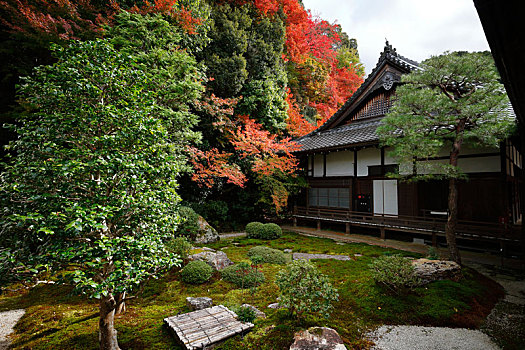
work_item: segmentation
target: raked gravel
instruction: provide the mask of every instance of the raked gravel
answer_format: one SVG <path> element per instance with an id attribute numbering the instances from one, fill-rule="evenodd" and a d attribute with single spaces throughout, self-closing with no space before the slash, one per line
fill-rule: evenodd
<path id="1" fill-rule="evenodd" d="M 376 344 L 371 350 L 475 350 L 500 350 L 500 347 L 493 343 L 489 336 L 477 330 L 472 330 L 460 328 L 432 327 L 410 326 L 381 326 L 380 328 L 368 334 L 368 338 Z"/>
<path id="2" fill-rule="evenodd" d="M 7 336 L 13 332 L 14 327 L 19 320 L 24 314 L 26 310 L 20 309 L 13 310 L 2 312 L 0 312 L 0 350 L 4 350 L 9 348 L 9 344 L 10 344 L 9 340 Z"/>

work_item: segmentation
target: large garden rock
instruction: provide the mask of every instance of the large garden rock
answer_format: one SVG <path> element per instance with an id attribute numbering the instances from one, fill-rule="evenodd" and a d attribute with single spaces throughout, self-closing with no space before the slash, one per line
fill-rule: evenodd
<path id="1" fill-rule="evenodd" d="M 254 311 L 257 318 L 266 318 L 266 314 L 258 309 L 254 306 L 249 304 L 244 304 L 240 306 L 243 308 L 248 308 Z"/>
<path id="2" fill-rule="evenodd" d="M 205 244 L 216 242 L 220 240 L 218 232 L 200 215 L 197 222 L 199 229 L 196 236 L 194 240 L 196 243 Z"/>
<path id="3" fill-rule="evenodd" d="M 199 297 L 195 298 L 191 297 L 187 297 L 186 299 L 186 303 L 187 305 L 192 311 L 204 309 L 212 306 L 213 302 L 211 298 L 207 297 Z"/>
<path id="4" fill-rule="evenodd" d="M 416 276 L 420 278 L 422 284 L 426 284 L 434 281 L 448 279 L 455 281 L 458 281 L 462 277 L 461 273 L 461 269 L 460 265 L 452 261 L 436 260 L 431 260 L 422 258 L 424 259 L 416 259 L 411 262 L 414 267 Z"/>
<path id="5" fill-rule="evenodd" d="M 221 270 L 228 266 L 233 265 L 233 262 L 228 258 L 226 253 L 222 251 L 204 251 L 199 253 L 191 255 L 187 258 L 191 261 L 196 260 L 201 260 L 206 262 L 216 270 Z"/>
<path id="6" fill-rule="evenodd" d="M 313 327 L 309 329 L 297 332 L 294 336 L 294 343 L 291 345 L 290 350 L 347 350 L 339 334 L 333 329 L 325 327 Z"/>

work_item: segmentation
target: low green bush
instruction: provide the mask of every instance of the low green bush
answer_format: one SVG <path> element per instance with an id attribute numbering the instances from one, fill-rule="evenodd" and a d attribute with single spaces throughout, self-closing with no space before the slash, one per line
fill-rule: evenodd
<path id="1" fill-rule="evenodd" d="M 192 250 L 192 245 L 188 240 L 186 237 L 177 237 L 167 242 L 166 244 L 168 251 L 169 251 L 176 254 L 181 257 L 181 259 L 185 260 L 190 254 L 191 248 Z"/>
<path id="2" fill-rule="evenodd" d="M 260 237 L 258 238 L 265 240 L 270 240 L 280 238 L 282 234 L 282 230 L 277 224 L 271 223 L 266 223 L 268 224 L 264 224 L 260 233 Z"/>
<path id="3" fill-rule="evenodd" d="M 308 261 L 304 260 L 296 260 L 289 264 L 277 274 L 276 283 L 280 290 L 280 304 L 289 309 L 291 314 L 295 314 L 299 319 L 311 314 L 328 317 L 333 307 L 332 303 L 338 300 L 339 296 L 336 289 L 331 284 L 328 277 L 318 271 L 317 267 Z"/>
<path id="4" fill-rule="evenodd" d="M 409 259 L 406 258 L 399 255 L 393 255 L 389 256 L 383 256 L 376 258 L 370 266 L 372 271 L 371 272 L 372 277 L 376 283 L 387 288 L 397 294 L 405 294 L 420 284 L 420 280 L 415 274 L 415 270 Z"/>
<path id="5" fill-rule="evenodd" d="M 192 284 L 201 284 L 206 282 L 210 279 L 213 274 L 213 268 L 204 261 L 196 260 L 198 261 L 193 261 L 189 263 L 183 268 L 181 272 L 182 280 L 187 283 Z"/>
<path id="6" fill-rule="evenodd" d="M 187 237 L 188 239 L 193 240 L 199 231 L 200 229 L 198 223 L 199 216 L 192 208 L 183 206 L 179 210 L 179 214 L 182 219 L 182 221 L 177 230 L 177 233 L 181 236 Z"/>
<path id="7" fill-rule="evenodd" d="M 263 223 L 259 222 L 251 222 L 246 225 L 245 232 L 247 233 L 247 237 L 250 238 L 260 238 L 260 232 L 261 232 L 264 225 Z"/>
<path id="8" fill-rule="evenodd" d="M 436 248 L 435 248 L 431 246 L 431 247 L 428 248 L 427 254 L 426 258 L 430 260 L 439 260 L 439 254 Z"/>
<path id="9" fill-rule="evenodd" d="M 235 311 L 237 315 L 237 319 L 242 322 L 246 322 L 253 323 L 257 317 L 255 312 L 252 308 L 244 306 L 240 306 L 240 307 L 235 310 Z"/>
<path id="10" fill-rule="evenodd" d="M 256 287 L 264 282 L 265 278 L 263 273 L 257 270 L 249 264 L 244 262 L 229 266 L 221 270 L 221 275 L 224 280 L 232 283 L 236 285 L 237 287 L 246 289 L 247 288 Z"/>
<path id="11" fill-rule="evenodd" d="M 247 254 L 254 263 L 258 263 L 263 262 L 261 263 L 280 264 L 286 264 L 289 260 L 285 253 L 280 250 L 275 249 L 264 246 L 258 246 L 251 248 Z M 254 257 L 259 257 L 256 262 Z"/>

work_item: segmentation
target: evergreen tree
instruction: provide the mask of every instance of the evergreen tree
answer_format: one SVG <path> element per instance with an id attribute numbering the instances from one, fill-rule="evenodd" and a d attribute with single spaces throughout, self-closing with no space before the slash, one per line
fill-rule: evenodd
<path id="1" fill-rule="evenodd" d="M 383 120 L 378 132 L 384 145 L 393 147 L 392 155 L 400 162 L 400 176 L 414 180 L 433 178 L 444 178 L 449 180 L 448 210 L 449 214 L 445 232 L 451 260 L 461 263 L 456 243 L 457 208 L 458 198 L 457 183 L 458 179 L 465 176 L 458 166 L 458 157 L 465 143 L 474 146 L 485 146 L 498 147 L 501 140 L 509 135 L 514 125 L 514 118 L 510 111 L 510 104 L 504 88 L 501 83 L 493 61 L 488 53 L 477 53 L 455 52 L 432 57 L 422 63 L 421 69 L 417 69 L 402 78 L 403 85 L 396 90 L 397 98 L 390 112 Z M 448 164 L 424 161 L 438 156 L 443 148 L 451 150 Z"/>

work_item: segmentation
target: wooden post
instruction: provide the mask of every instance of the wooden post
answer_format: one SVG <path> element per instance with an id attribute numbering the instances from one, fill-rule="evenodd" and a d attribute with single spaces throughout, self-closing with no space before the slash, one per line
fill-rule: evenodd
<path id="1" fill-rule="evenodd" d="M 350 234 L 350 223 L 346 223 L 345 233 L 348 234 Z"/>
<path id="2" fill-rule="evenodd" d="M 293 219 L 293 227 L 297 227 L 297 219 L 295 216 Z"/>
<path id="3" fill-rule="evenodd" d="M 319 220 L 317 220 L 317 231 L 320 231 L 321 229 L 321 221 Z"/>
<path id="4" fill-rule="evenodd" d="M 436 248 L 437 248 L 437 235 L 435 231 L 433 229 L 432 234 L 432 246 Z"/>
<path id="5" fill-rule="evenodd" d="M 386 239 L 385 227 L 380 227 L 380 231 L 381 239 L 384 240 Z"/>

